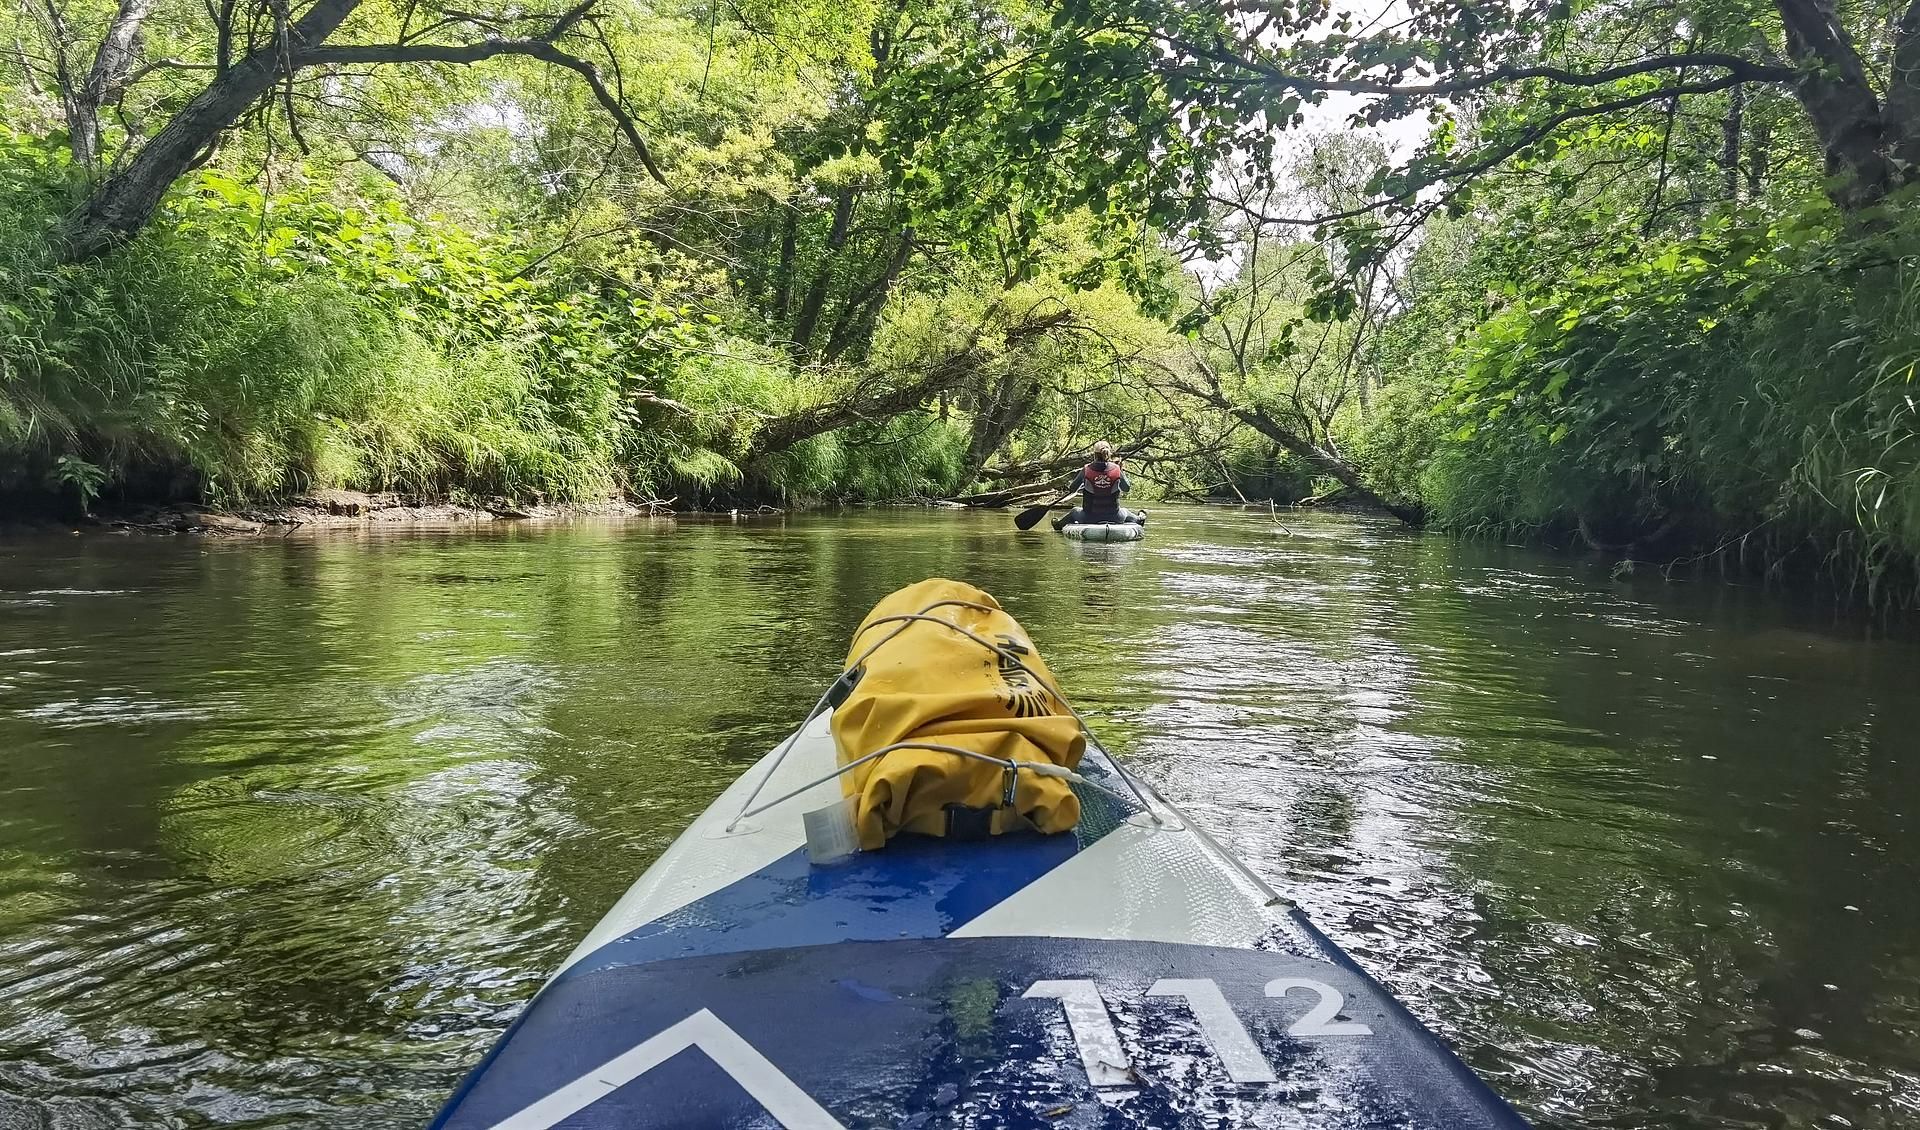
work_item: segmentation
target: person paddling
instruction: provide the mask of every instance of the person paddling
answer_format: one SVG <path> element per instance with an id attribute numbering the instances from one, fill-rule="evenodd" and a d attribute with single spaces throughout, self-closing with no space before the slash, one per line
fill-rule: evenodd
<path id="1" fill-rule="evenodd" d="M 1119 504 L 1122 497 L 1133 489 L 1121 463 L 1114 459 L 1112 445 L 1103 439 L 1092 448 L 1092 461 L 1070 476 L 1065 489 L 1069 492 L 1080 491 L 1081 505 L 1053 523 L 1056 531 L 1069 524 L 1109 524 L 1126 523 L 1145 524 L 1147 514 L 1122 508 Z"/>

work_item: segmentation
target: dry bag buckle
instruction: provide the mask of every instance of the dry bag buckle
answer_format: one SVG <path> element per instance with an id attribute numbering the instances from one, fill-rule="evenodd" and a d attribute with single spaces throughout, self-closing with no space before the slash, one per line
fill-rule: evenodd
<path id="1" fill-rule="evenodd" d="M 973 807 L 955 803 L 945 805 L 946 823 L 946 838 L 961 841 L 985 840 L 991 835 L 993 816 L 996 809 L 981 807 Z"/>
<path id="2" fill-rule="evenodd" d="M 948 839 L 964 841 L 986 839 L 992 835 L 995 816 L 1000 810 L 1014 810 L 1019 763 L 1009 760 L 1003 764 L 1003 788 L 999 805 L 989 807 L 974 807 L 951 802 L 943 807 L 946 817 L 946 835 Z"/>

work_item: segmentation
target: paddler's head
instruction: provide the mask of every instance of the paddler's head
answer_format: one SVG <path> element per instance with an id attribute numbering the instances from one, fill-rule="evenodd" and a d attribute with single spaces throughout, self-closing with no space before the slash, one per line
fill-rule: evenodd
<path id="1" fill-rule="evenodd" d="M 1110 462 L 1113 454 L 1113 447 L 1108 441 L 1102 440 L 1095 443 L 1092 450 L 1093 459 L 1096 465 Z"/>

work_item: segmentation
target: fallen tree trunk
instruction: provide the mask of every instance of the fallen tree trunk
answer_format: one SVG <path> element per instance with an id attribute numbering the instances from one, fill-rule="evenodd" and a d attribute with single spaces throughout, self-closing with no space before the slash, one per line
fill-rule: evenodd
<path id="1" fill-rule="evenodd" d="M 1026 479 L 1036 476 L 1062 476 L 1086 464 L 1091 459 L 1090 452 L 1081 449 L 1053 456 L 981 468 L 977 476 L 982 479 L 1001 481 L 1012 479 Z M 1150 465 L 1161 460 L 1142 450 L 1158 436 L 1158 431 L 1141 436 L 1114 441 L 1116 457 L 1129 466 L 1140 464 Z"/>
<path id="2" fill-rule="evenodd" d="M 1182 462 L 1189 459 L 1216 454 L 1216 443 L 1180 450 L 1168 450 L 1160 444 L 1170 429 L 1158 426 L 1143 427 L 1134 434 L 1111 438 L 1118 458 L 1130 469 Z M 1089 462 L 1091 451 L 1080 449 L 1053 455 L 983 467 L 978 471 L 977 478 L 990 481 L 1026 480 L 1044 476 L 1063 476 Z"/>
<path id="3" fill-rule="evenodd" d="M 1411 507 L 1389 501 L 1368 487 L 1350 464 L 1322 450 L 1269 416 L 1259 407 L 1225 406 L 1229 412 L 1282 447 L 1303 459 L 1317 470 L 1335 479 L 1358 501 L 1385 511 L 1410 526 L 1420 526 L 1424 520 L 1424 513 L 1418 507 Z"/>
<path id="4" fill-rule="evenodd" d="M 1029 479 L 1035 476 L 1063 476 L 1069 471 L 1084 465 L 1089 460 L 1085 452 L 1065 454 L 1048 458 L 1021 461 L 1017 463 L 985 467 L 980 470 L 978 477 L 987 480 L 1004 481 L 1012 479 Z"/>
<path id="5" fill-rule="evenodd" d="M 1003 489 L 961 496 L 956 496 L 940 500 L 972 508 L 1004 508 L 1014 502 L 1043 495 L 1058 493 L 1061 486 L 1060 482 L 1048 480 Z"/>
<path id="6" fill-rule="evenodd" d="M 856 383 L 843 397 L 768 421 L 753 437 L 743 462 L 750 463 L 784 452 L 808 439 L 857 423 L 882 420 L 914 410 L 940 393 L 954 390 L 968 381 L 1000 350 L 984 348 L 982 341 L 990 329 L 982 325 L 963 349 L 937 362 L 920 378 L 895 385 L 883 383 L 883 374 L 873 374 Z M 1005 349 L 1016 349 L 1070 323 L 1073 314 L 1065 309 L 1041 314 L 1031 314 L 1008 326 L 1002 333 Z"/>
<path id="7" fill-rule="evenodd" d="M 1196 363 L 1208 383 L 1204 388 L 1171 370 L 1167 370 L 1175 389 L 1227 413 L 1300 458 L 1317 471 L 1337 481 L 1360 503 L 1383 510 L 1410 526 L 1418 526 L 1424 523 L 1424 513 L 1417 507 L 1392 502 L 1371 489 L 1352 465 L 1320 447 L 1255 404 L 1243 404 L 1228 396 L 1218 376 L 1196 358 Z"/>

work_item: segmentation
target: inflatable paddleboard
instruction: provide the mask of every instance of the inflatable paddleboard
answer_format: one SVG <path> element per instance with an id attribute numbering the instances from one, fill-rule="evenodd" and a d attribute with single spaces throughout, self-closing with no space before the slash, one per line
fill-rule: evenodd
<path id="1" fill-rule="evenodd" d="M 1157 793 L 1126 776 L 1100 746 L 1090 743 L 1072 786 L 1082 811 L 1071 833 L 999 835 L 971 842 L 906 835 L 833 864 L 810 863 L 803 816 L 842 802 L 829 715 L 821 715 L 731 785 L 667 850 L 590 933 L 447 1103 L 433 1125 L 448 1130 L 741 1127 L 834 1130 L 875 1127 L 1072 1128 L 1523 1128 L 1526 1123 L 1312 923 Z M 789 798 L 741 821 L 752 795 Z"/>
<path id="2" fill-rule="evenodd" d="M 1060 532 L 1068 538 L 1090 541 L 1128 541 L 1143 539 L 1145 532 L 1145 525 L 1134 523 L 1115 523 L 1073 524 L 1062 525 Z"/>

